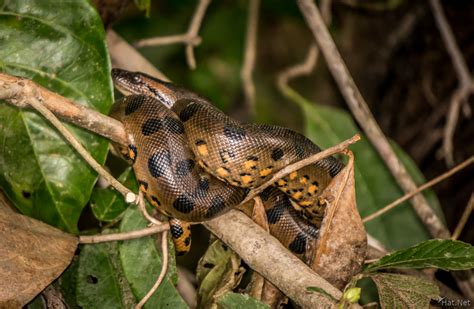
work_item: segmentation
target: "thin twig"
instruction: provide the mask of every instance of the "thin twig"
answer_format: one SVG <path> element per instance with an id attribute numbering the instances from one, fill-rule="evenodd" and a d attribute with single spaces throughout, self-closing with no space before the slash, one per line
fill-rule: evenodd
<path id="1" fill-rule="evenodd" d="M 255 114 L 255 86 L 252 75 L 255 65 L 257 44 L 258 22 L 260 0 L 249 0 L 249 8 L 247 24 L 246 42 L 245 45 L 243 65 L 240 74 L 243 85 L 243 88 L 245 96 L 245 102 L 251 114 Z"/>
<path id="2" fill-rule="evenodd" d="M 162 223 L 162 222 L 152 217 L 148 212 L 146 208 L 145 202 L 144 198 L 143 193 L 140 189 L 138 195 L 138 206 L 140 210 L 140 211 L 144 217 L 145 218 L 151 223 L 157 225 L 161 225 Z"/>
<path id="3" fill-rule="evenodd" d="M 132 203 L 136 202 L 137 198 L 136 194 L 131 191 L 119 182 L 102 167 L 89 153 L 76 138 L 59 120 L 51 111 L 42 104 L 42 97 L 33 96 L 28 99 L 28 104 L 45 117 L 64 137 L 80 155 L 95 171 L 109 182 L 111 186 L 123 195 L 127 203 Z"/>
<path id="4" fill-rule="evenodd" d="M 313 70 L 317 63 L 318 62 L 319 50 L 316 43 L 312 43 L 308 50 L 305 60 L 302 63 L 290 66 L 279 73 L 277 77 L 277 84 L 281 90 L 288 87 L 289 80 L 297 77 L 309 75 Z M 332 19 L 331 8 L 332 4 L 332 0 L 323 0 L 320 2 L 321 8 L 321 14 L 326 24 L 330 24 Z"/>
<path id="5" fill-rule="evenodd" d="M 448 178 L 454 174 L 460 171 L 474 162 L 474 156 L 472 156 L 460 164 L 431 180 L 413 191 L 408 193 L 370 215 L 369 215 L 363 219 L 364 223 L 368 222 L 378 217 L 396 207 L 402 203 L 409 199 L 413 196 L 431 187 Z"/>
<path id="6" fill-rule="evenodd" d="M 395 154 L 389 143 L 372 115 L 368 106 L 354 82 L 335 45 L 320 15 L 319 11 L 312 0 L 297 0 L 300 10 L 313 34 L 333 76 L 337 83 L 339 88 L 354 116 L 366 134 L 385 162 L 399 184 L 405 192 L 410 192 L 416 190 L 416 184 L 406 171 L 406 169 Z M 442 238 L 449 238 L 449 232 L 428 204 L 425 198 L 420 193 L 412 198 L 414 209 L 420 218 L 433 237 Z"/>
<path id="7" fill-rule="evenodd" d="M 474 208 L 474 194 L 471 194 L 471 196 L 465 209 L 452 235 L 451 239 L 456 240 L 458 239 L 462 232 Z"/>
<path id="8" fill-rule="evenodd" d="M 200 0 L 196 8 L 190 23 L 188 30 L 185 34 L 168 36 L 151 38 L 139 40 L 134 45 L 137 47 L 164 45 L 179 43 L 182 43 L 186 45 L 186 50 L 185 48 L 187 63 L 191 69 L 196 69 L 196 62 L 194 54 L 194 47 L 198 46 L 201 42 L 201 39 L 198 35 L 199 30 L 207 8 L 211 1 L 209 0 Z"/>
<path id="9" fill-rule="evenodd" d="M 148 300 L 149 300 L 159 287 L 163 280 L 167 272 L 168 264 L 168 243 L 167 239 L 168 231 L 166 230 L 162 232 L 161 244 L 162 252 L 162 266 L 159 277 L 157 279 L 154 285 L 153 286 L 143 298 L 135 307 L 135 309 L 139 309 L 143 307 Z"/>
<path id="10" fill-rule="evenodd" d="M 267 188 L 273 185 L 277 181 L 283 177 L 306 166 L 314 163 L 337 153 L 339 153 L 346 149 L 350 145 L 360 140 L 360 136 L 357 134 L 350 138 L 336 145 L 326 149 L 309 157 L 296 162 L 287 166 L 276 173 L 267 181 L 258 187 L 250 191 L 246 198 L 241 204 L 242 205 L 249 201 L 262 192 Z"/>
<path id="11" fill-rule="evenodd" d="M 455 129 L 458 119 L 459 112 L 461 105 L 467 103 L 467 98 L 474 93 L 474 84 L 466 62 L 459 48 L 451 28 L 447 20 L 440 2 L 439 0 L 430 0 L 430 5 L 438 28 L 447 51 L 450 57 L 458 79 L 459 85 L 451 97 L 450 108 L 447 117 L 447 122 L 445 128 L 443 142 L 443 150 L 446 163 L 450 166 L 454 164 L 453 151 L 453 140 Z"/>
<path id="12" fill-rule="evenodd" d="M 84 244 L 91 244 L 107 242 L 127 240 L 135 239 L 144 237 L 156 234 L 164 231 L 169 230 L 169 226 L 168 222 L 164 222 L 159 225 L 153 225 L 144 229 L 137 230 L 128 232 L 109 234 L 104 234 L 88 236 L 79 236 L 79 243 Z"/>

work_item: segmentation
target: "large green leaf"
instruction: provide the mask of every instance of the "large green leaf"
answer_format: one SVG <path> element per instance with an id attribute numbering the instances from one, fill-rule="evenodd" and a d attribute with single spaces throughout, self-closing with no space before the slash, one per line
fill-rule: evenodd
<path id="1" fill-rule="evenodd" d="M 377 286 L 377 289 L 379 293 L 380 304 L 382 309 L 389 308 L 430 308 L 430 300 L 439 298 L 439 289 L 435 284 L 422 278 L 412 276 L 396 274 L 388 274 L 382 273 L 380 274 L 375 274 L 370 276 Z"/>
<path id="2" fill-rule="evenodd" d="M 383 257 L 370 265 L 365 269 L 368 271 L 375 271 L 380 269 L 393 268 L 426 268 L 433 267 L 443 269 L 448 271 L 453 270 L 461 270 L 474 268 L 474 246 L 460 241 L 435 239 L 424 242 L 403 250 L 396 251 Z"/>
<path id="3" fill-rule="evenodd" d="M 107 112 L 113 100 L 112 83 L 109 75 L 110 64 L 104 38 L 105 34 L 100 18 L 87 0 L 63 1 L 0 0 L 0 68 L 3 72 L 29 78 L 49 89 L 75 101 L 103 112 Z M 0 137 L 2 144 L 0 151 L 0 185 L 8 196 L 23 213 L 37 218 L 71 232 L 77 232 L 76 225 L 81 211 L 87 202 L 96 179 L 96 174 L 59 135 L 55 130 L 38 115 L 31 111 L 20 110 L 2 102 L 0 106 Z M 104 162 L 107 149 L 107 141 L 84 130 L 68 126 L 84 145 L 99 162 Z"/>
<path id="4" fill-rule="evenodd" d="M 77 270 L 76 300 L 78 305 L 83 308 L 132 308 L 135 303 L 134 297 L 127 282 L 124 278 L 118 255 L 118 246 L 116 241 L 108 243 L 85 245 L 82 248 L 79 261 L 79 266 Z"/>
<path id="5" fill-rule="evenodd" d="M 120 244 L 119 248 L 121 264 L 124 270 L 125 276 L 129 283 L 135 296 L 139 299 L 143 298 L 153 285 L 160 274 L 162 263 L 162 259 L 161 252 L 156 249 L 156 235 L 152 236 L 126 241 Z M 186 304 L 179 294 L 174 286 L 177 282 L 175 258 L 174 257 L 174 249 L 170 243 L 170 248 L 169 252 L 170 260 L 167 274 L 165 278 L 158 289 L 145 305 L 145 308 L 187 308 Z M 120 231 L 124 232 L 146 228 L 147 222 L 143 217 L 136 207 L 129 207 L 125 212 L 120 227 Z"/>
<path id="6" fill-rule="evenodd" d="M 109 187 L 107 188 L 95 188 L 92 193 L 90 204 L 94 215 L 98 220 L 110 222 L 116 220 L 120 214 L 122 214 L 129 205 L 125 201 L 122 194 Z M 119 176 L 118 180 L 133 192 L 137 192 L 137 182 L 135 176 L 131 167 L 129 167 Z"/>
<path id="7" fill-rule="evenodd" d="M 404 194 L 397 184 L 377 152 L 366 138 L 362 135 L 362 140 L 350 147 L 355 156 L 355 172 L 357 204 L 362 217 L 366 216 L 381 208 Z M 371 221 L 366 224 L 367 230 L 389 248 L 394 249 L 402 248 L 429 239 L 429 235 L 411 207 L 407 203 Z M 301 102 L 306 119 L 306 135 L 322 148 L 327 148 L 359 132 L 351 117 L 348 113 L 335 108 L 313 105 L 309 102 Z M 416 182 L 422 184 L 425 180 L 416 166 L 404 152 L 395 146 L 396 152 Z M 441 214 L 439 203 L 435 195 L 428 190 L 425 194 L 428 201 L 438 214 Z"/>

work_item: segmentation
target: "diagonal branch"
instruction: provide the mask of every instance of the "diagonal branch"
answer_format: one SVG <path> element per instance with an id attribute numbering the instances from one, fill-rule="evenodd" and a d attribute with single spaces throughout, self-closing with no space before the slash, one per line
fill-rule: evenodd
<path id="1" fill-rule="evenodd" d="M 444 131 L 443 138 L 443 144 L 442 146 L 446 163 L 449 167 L 454 164 L 453 151 L 453 139 L 458 119 L 459 111 L 462 105 L 469 107 L 466 103 L 469 96 L 474 93 L 474 81 L 472 78 L 465 60 L 457 44 L 453 33 L 444 13 L 443 9 L 439 0 L 430 0 L 430 4 L 435 20 L 437 26 L 441 34 L 442 39 L 453 64 L 459 83 L 458 87 L 453 93 L 450 100 L 450 106 Z"/>
<path id="2" fill-rule="evenodd" d="M 401 188 L 406 192 L 416 190 L 416 184 L 408 174 L 404 166 L 397 157 L 373 116 L 367 104 L 356 86 L 335 45 L 325 25 L 317 8 L 312 0 L 298 0 L 297 3 L 325 58 L 328 66 L 339 88 L 355 118 L 383 159 L 394 176 Z M 449 232 L 428 204 L 424 197 L 420 194 L 413 197 L 412 201 L 414 209 L 429 231 L 434 237 L 441 238 L 449 238 Z"/>

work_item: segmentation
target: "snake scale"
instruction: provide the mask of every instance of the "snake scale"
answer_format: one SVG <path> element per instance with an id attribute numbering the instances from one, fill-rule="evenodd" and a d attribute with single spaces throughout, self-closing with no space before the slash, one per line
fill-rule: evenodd
<path id="1" fill-rule="evenodd" d="M 200 222 L 210 219 L 238 206 L 245 198 L 249 190 L 257 187 L 266 181 L 276 172 L 286 166 L 320 151 L 318 147 L 305 137 L 289 129 L 270 125 L 240 123 L 227 116 L 206 100 L 187 90 L 154 78 L 143 73 L 114 69 L 112 74 L 115 85 L 125 96 L 114 105 L 110 115 L 123 123 L 129 139 L 128 149 L 119 149 L 132 163 L 141 190 L 152 205 L 170 218 L 171 233 L 178 255 L 188 252 L 191 244 L 189 223 Z M 295 254 L 302 257 L 306 251 L 310 241 L 316 239 L 319 225 L 324 214 L 325 201 L 320 200 L 320 194 L 344 165 L 334 157 L 329 157 L 292 173 L 280 180 L 260 194 L 268 218 L 270 233 Z"/>

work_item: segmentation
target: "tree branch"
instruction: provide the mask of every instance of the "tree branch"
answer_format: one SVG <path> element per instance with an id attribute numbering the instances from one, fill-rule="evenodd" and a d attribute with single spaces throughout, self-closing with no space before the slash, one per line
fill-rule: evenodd
<path id="1" fill-rule="evenodd" d="M 313 34 L 333 76 L 339 88 L 355 118 L 383 159 L 394 176 L 397 182 L 406 193 L 416 190 L 416 185 L 407 172 L 405 168 L 393 151 L 387 139 L 382 132 L 370 111 L 366 103 L 355 84 L 336 47 L 320 15 L 319 11 L 312 0 L 297 0 L 300 10 Z M 416 212 L 426 227 L 433 236 L 439 238 L 449 238 L 449 232 L 428 204 L 424 197 L 420 193 L 412 198 L 413 205 Z"/>

